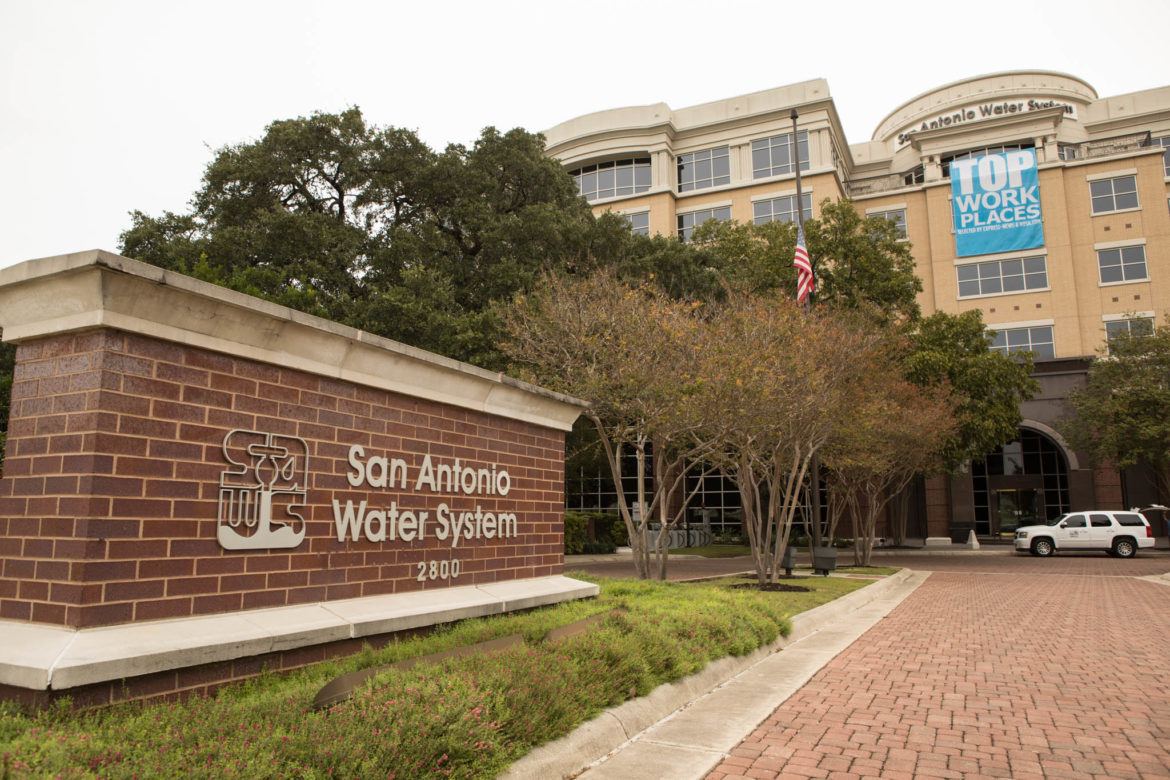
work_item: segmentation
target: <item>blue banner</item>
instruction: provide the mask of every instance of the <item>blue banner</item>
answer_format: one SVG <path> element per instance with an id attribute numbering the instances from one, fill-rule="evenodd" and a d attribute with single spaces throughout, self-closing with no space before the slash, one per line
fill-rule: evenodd
<path id="1" fill-rule="evenodd" d="M 1036 248 L 1044 245 L 1037 167 L 1034 149 L 1024 149 L 952 161 L 950 167 L 956 251 L 958 257 L 964 257 Z"/>

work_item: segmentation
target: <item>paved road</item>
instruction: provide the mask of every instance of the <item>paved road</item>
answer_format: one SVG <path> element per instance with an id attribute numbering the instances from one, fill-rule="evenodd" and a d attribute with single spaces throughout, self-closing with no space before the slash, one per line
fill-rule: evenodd
<path id="1" fill-rule="evenodd" d="M 1170 556 L 1158 551 L 1123 561 L 1100 555 L 1078 554 L 1039 559 L 995 551 L 964 555 L 886 555 L 879 562 L 933 572 L 917 590 L 783 703 L 707 777 L 711 780 L 747 778 L 1170 778 L 1170 587 L 1139 578 L 1170 571 Z M 679 561 L 674 576 L 709 572 L 715 565 Z M 742 562 L 722 562 L 726 571 L 742 569 Z M 603 563 L 577 567 L 595 571 Z"/>

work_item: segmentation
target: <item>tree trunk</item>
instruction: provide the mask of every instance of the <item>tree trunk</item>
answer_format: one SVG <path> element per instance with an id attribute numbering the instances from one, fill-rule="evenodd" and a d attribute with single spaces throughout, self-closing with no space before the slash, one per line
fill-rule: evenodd
<path id="1" fill-rule="evenodd" d="M 900 546 L 905 545 L 912 492 L 909 488 L 910 482 L 898 493 L 893 501 L 890 519 L 890 540 L 893 545 Z"/>

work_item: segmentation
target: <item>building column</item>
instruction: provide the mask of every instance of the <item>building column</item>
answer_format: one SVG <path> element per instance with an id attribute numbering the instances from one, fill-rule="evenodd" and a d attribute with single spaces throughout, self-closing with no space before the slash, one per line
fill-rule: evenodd
<path id="1" fill-rule="evenodd" d="M 1121 474 L 1109 463 L 1104 463 L 1093 467 L 1092 472 L 1093 479 L 1094 501 L 1090 508 L 1121 510 L 1125 510 Z M 1077 508 L 1075 503 L 1072 508 Z"/>
<path id="2" fill-rule="evenodd" d="M 926 537 L 942 537 L 949 536 L 950 516 L 950 488 L 947 478 L 943 476 L 935 476 L 924 479 L 926 519 Z"/>

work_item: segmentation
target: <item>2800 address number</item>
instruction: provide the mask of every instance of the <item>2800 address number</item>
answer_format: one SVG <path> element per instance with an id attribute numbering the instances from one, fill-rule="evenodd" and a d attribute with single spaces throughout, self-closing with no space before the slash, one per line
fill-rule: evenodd
<path id="1" fill-rule="evenodd" d="M 461 568 L 460 559 L 451 560 L 420 562 L 416 564 L 418 568 L 417 581 L 422 582 L 429 580 L 442 580 L 455 579 L 459 576 Z"/>

